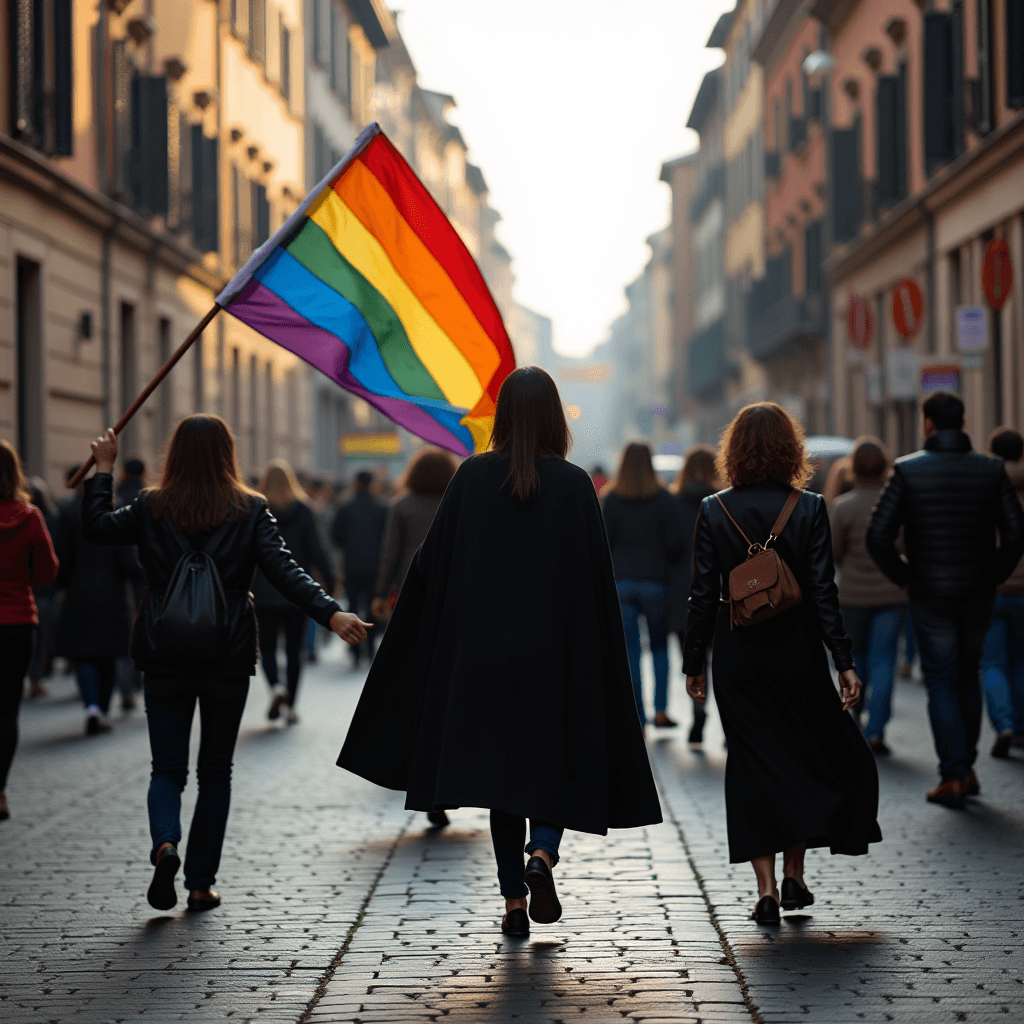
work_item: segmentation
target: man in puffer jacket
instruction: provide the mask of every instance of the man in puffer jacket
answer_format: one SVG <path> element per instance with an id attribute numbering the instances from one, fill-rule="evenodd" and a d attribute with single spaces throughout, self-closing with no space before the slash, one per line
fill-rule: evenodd
<path id="1" fill-rule="evenodd" d="M 993 617 L 986 638 L 981 662 L 982 680 L 987 711 L 998 736 L 991 752 L 993 757 L 1006 758 L 1013 744 L 1024 745 L 1024 558 L 1010 577 L 997 588 Z M 999 428 L 990 437 L 989 450 L 993 455 L 1004 460 L 1007 476 L 1019 499 L 1024 505 L 1024 437 L 1016 430 Z"/>
<path id="2" fill-rule="evenodd" d="M 892 582 L 909 587 L 910 608 L 928 694 L 930 718 L 942 782 L 926 796 L 928 801 L 962 809 L 966 797 L 980 792 L 974 769 L 982 710 L 979 664 L 993 609 L 996 587 L 1010 576 L 1024 552 L 1024 511 L 1009 481 L 1002 460 L 973 451 L 969 437 L 963 432 L 964 405 L 957 395 L 935 391 L 923 404 L 925 449 L 897 460 L 872 516 L 866 538 L 869 553 Z M 904 529 L 906 556 L 897 552 L 896 541 L 901 525 Z"/>

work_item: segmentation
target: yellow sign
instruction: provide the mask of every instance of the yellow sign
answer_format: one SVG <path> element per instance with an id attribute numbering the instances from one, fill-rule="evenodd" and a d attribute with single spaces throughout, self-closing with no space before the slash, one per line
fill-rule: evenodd
<path id="1" fill-rule="evenodd" d="M 378 433 L 352 433 L 340 435 L 338 446 L 342 455 L 351 458 L 390 458 L 400 456 L 402 452 L 401 437 L 395 432 L 382 432 Z"/>

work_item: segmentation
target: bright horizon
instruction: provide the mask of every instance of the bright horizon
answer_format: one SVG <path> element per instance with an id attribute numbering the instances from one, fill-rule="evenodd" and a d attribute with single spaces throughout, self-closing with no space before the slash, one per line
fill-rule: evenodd
<path id="1" fill-rule="evenodd" d="M 513 255 L 517 301 L 553 319 L 555 348 L 567 355 L 584 354 L 606 338 L 611 321 L 626 308 L 623 288 L 641 272 L 650 255 L 644 239 L 670 222 L 669 187 L 658 180 L 662 162 L 697 148 L 698 136 L 684 126 L 704 72 L 722 62 L 721 52 L 705 49 L 706 40 L 721 13 L 734 7 L 731 0 L 639 0 L 628 6 L 601 0 L 404 0 L 399 23 L 423 87 L 453 94 L 458 104 L 450 118 L 464 133 L 471 161 L 482 167 L 493 205 L 502 215 L 497 235 Z"/>

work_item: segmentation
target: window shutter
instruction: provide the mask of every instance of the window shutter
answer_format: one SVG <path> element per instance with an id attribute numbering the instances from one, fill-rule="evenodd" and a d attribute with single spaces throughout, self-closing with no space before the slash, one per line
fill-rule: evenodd
<path id="1" fill-rule="evenodd" d="M 168 213 L 168 172 L 167 85 L 165 76 L 137 76 L 132 80 L 133 192 L 135 203 L 140 209 L 152 215 Z"/>
<path id="2" fill-rule="evenodd" d="M 54 0 L 54 130 L 53 153 L 59 156 L 70 156 L 73 152 L 72 89 L 72 0 Z"/>
<path id="3" fill-rule="evenodd" d="M 806 227 L 804 233 L 805 293 L 809 294 L 818 293 L 822 290 L 822 258 L 823 254 L 822 235 L 822 221 L 811 221 Z"/>
<path id="4" fill-rule="evenodd" d="M 134 177 L 132 159 L 133 141 L 132 137 L 133 121 L 132 110 L 134 68 L 128 56 L 125 40 L 115 40 L 112 46 L 113 140 L 114 173 L 112 184 L 114 194 L 123 198 L 127 203 L 132 204 L 134 197 L 133 193 Z"/>
<path id="5" fill-rule="evenodd" d="M 219 247 L 218 202 L 218 179 L 217 175 L 218 153 L 218 140 L 204 136 L 201 125 L 193 125 L 191 129 L 192 169 L 192 213 L 193 245 L 201 252 L 217 251 Z"/>
<path id="6" fill-rule="evenodd" d="M 892 206 L 898 199 L 897 135 L 896 130 L 898 79 L 894 76 L 880 76 L 877 81 L 876 102 L 876 149 L 878 201 L 881 206 Z"/>
<path id="7" fill-rule="evenodd" d="M 840 243 L 848 241 L 857 236 L 860 227 L 862 190 L 860 172 L 859 125 L 849 129 L 833 130 L 831 135 L 833 188 L 832 193 L 833 240 Z"/>
<path id="8" fill-rule="evenodd" d="M 931 175 L 936 169 L 949 161 L 953 156 L 952 135 L 952 42 L 951 19 L 948 14 L 932 12 L 924 15 L 924 141 L 926 174 Z"/>
<path id="9" fill-rule="evenodd" d="M 907 68 L 903 63 L 897 76 L 896 105 L 896 179 L 897 197 L 901 199 L 908 194 L 908 158 L 909 154 L 907 120 Z"/>
<path id="10" fill-rule="evenodd" d="M 964 53 L 965 40 L 964 35 L 963 2 L 954 2 L 951 11 L 951 104 L 953 157 L 958 155 L 965 150 L 965 131 L 966 127 Z"/>
<path id="11" fill-rule="evenodd" d="M 251 221 L 253 234 L 252 241 L 252 248 L 256 249 L 270 237 L 270 209 L 265 186 L 254 182 L 252 188 L 252 214 Z"/>
<path id="12" fill-rule="evenodd" d="M 1004 0 L 1005 5 L 1006 35 L 1005 47 L 1006 61 L 1006 105 L 1013 109 L 1024 107 L 1024 0 Z"/>
<path id="13" fill-rule="evenodd" d="M 291 32 L 282 22 L 281 31 L 281 79 L 280 90 L 283 97 L 290 102 L 291 98 Z"/>

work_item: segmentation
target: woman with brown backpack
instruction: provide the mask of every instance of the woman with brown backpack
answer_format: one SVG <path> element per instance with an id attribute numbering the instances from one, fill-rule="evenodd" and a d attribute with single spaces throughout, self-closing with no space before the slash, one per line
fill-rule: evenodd
<path id="1" fill-rule="evenodd" d="M 688 693 L 698 702 L 706 697 L 705 658 L 714 635 L 713 664 L 717 703 L 728 746 L 725 786 L 730 862 L 751 861 L 759 884 L 754 919 L 760 924 L 779 924 L 779 911 L 809 907 L 815 899 L 803 881 L 805 849 L 826 846 L 834 853 L 860 855 L 882 838 L 877 823 L 878 780 L 874 758 L 848 709 L 856 703 L 861 688 L 839 609 L 828 517 L 822 496 L 799 489 L 810 476 L 802 429 L 775 403 L 757 403 L 741 410 L 723 435 L 718 456 L 719 476 L 732 486 L 703 500 L 694 538 L 694 566 L 683 650 Z M 841 699 L 833 683 L 824 646 L 828 646 L 839 672 Z M 785 854 L 781 895 L 775 883 L 775 854 Z"/>

